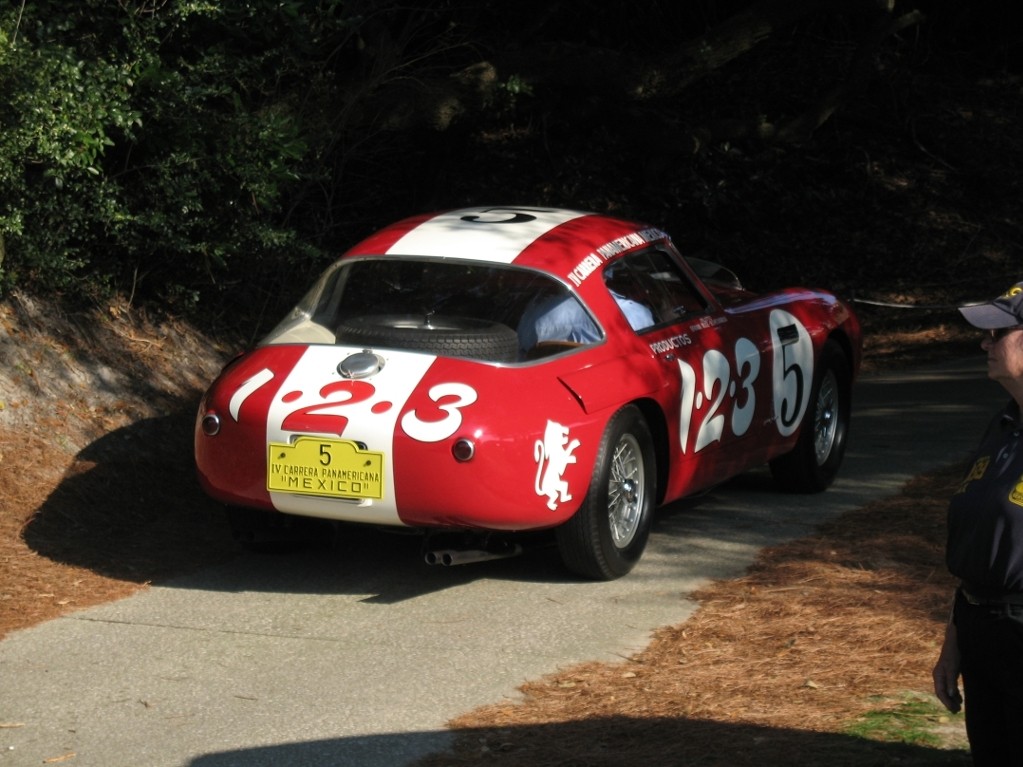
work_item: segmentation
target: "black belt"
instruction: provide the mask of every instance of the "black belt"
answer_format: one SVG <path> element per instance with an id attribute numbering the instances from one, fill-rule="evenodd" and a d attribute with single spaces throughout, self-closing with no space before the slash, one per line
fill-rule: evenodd
<path id="1" fill-rule="evenodd" d="M 1023 592 L 992 593 L 974 589 L 966 585 L 961 585 L 959 589 L 960 592 L 968 603 L 975 606 L 994 606 L 1017 605 L 1023 606 Z"/>

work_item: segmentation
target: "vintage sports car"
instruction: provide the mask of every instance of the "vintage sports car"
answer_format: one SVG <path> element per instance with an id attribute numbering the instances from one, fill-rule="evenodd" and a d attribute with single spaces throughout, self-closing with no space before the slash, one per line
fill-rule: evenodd
<path id="1" fill-rule="evenodd" d="M 203 397 L 197 416 L 194 447 L 200 482 L 207 493 L 225 504 L 237 536 L 255 547 L 275 540 L 294 522 L 308 518 L 422 531 L 426 562 L 448 564 L 514 552 L 516 533 L 549 530 L 568 569 L 589 578 L 612 579 L 630 572 L 645 548 L 655 507 L 702 490 L 766 462 L 783 488 L 799 492 L 821 491 L 831 483 L 844 456 L 850 415 L 850 388 L 861 359 L 860 325 L 850 307 L 827 291 L 793 288 L 759 295 L 744 289 L 728 270 L 706 261 L 686 261 L 660 229 L 608 216 L 563 209 L 488 206 L 410 218 L 386 227 L 349 250 L 324 273 L 295 309 L 258 345 L 230 362 Z"/>

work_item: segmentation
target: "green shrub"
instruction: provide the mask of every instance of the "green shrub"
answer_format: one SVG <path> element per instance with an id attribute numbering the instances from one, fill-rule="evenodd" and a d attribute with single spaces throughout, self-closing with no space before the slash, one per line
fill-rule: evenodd
<path id="1" fill-rule="evenodd" d="M 302 245 L 281 204 L 310 174 L 306 105 L 319 61 L 295 57 L 296 37 L 308 31 L 294 26 L 302 5 L 341 6 L 338 2 L 312 3 L 255 0 L 227 5 L 179 0 L 158 3 L 79 0 L 75 3 L 34 0 L 0 12 L 0 190 L 0 288 L 20 284 L 85 296 L 112 289 L 140 291 L 163 297 L 195 296 L 197 288 L 217 285 L 233 259 L 243 259 L 247 273 L 279 258 L 316 259 L 316 249 Z M 301 84 L 301 93 L 286 87 Z"/>

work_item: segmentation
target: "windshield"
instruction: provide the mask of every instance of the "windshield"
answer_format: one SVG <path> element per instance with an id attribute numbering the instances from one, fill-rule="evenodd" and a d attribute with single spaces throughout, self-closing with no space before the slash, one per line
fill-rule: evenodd
<path id="1" fill-rule="evenodd" d="M 360 258 L 341 261 L 329 268 L 297 306 L 261 343 L 266 344 L 296 343 L 343 344 L 406 349 L 495 361 L 513 361 L 545 356 L 604 338 L 595 320 L 566 285 L 542 273 L 517 267 L 448 260 L 380 258 Z"/>

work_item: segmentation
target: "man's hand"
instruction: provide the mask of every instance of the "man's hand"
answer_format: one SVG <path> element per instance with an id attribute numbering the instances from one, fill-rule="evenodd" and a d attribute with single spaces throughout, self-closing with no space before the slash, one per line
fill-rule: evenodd
<path id="1" fill-rule="evenodd" d="M 945 637 L 939 657 L 932 672 L 935 694 L 946 709 L 953 713 L 958 713 L 961 709 L 963 701 L 958 683 L 960 672 L 960 654 L 958 646 L 956 627 L 950 621 L 946 629 Z"/>

